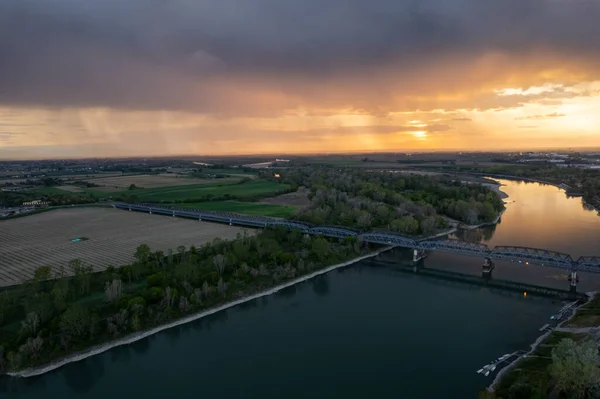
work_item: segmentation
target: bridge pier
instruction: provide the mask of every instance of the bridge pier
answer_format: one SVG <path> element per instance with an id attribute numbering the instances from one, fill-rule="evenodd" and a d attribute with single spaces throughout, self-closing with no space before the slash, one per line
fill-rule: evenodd
<path id="1" fill-rule="evenodd" d="M 570 285 L 570 292 L 572 293 L 576 293 L 577 291 L 577 283 L 579 282 L 579 278 L 576 270 L 571 270 L 570 274 L 568 278 Z"/>
<path id="2" fill-rule="evenodd" d="M 427 255 L 425 251 L 425 250 L 414 248 L 413 251 L 413 262 L 416 263 L 425 258 Z"/>
<path id="3" fill-rule="evenodd" d="M 482 266 L 482 278 L 487 279 L 491 279 L 492 277 L 492 272 L 495 267 L 495 265 L 491 258 L 487 257 L 486 257 Z"/>

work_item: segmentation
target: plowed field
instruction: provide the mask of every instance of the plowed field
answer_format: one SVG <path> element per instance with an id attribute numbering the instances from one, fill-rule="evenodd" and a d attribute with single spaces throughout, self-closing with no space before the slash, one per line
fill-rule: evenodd
<path id="1" fill-rule="evenodd" d="M 180 245 L 194 245 L 199 246 L 216 238 L 233 239 L 242 228 L 178 218 L 119 210 L 108 208 L 80 208 L 78 209 L 61 209 L 17 219 L 0 222 L 0 286 L 19 284 L 30 278 L 37 267 L 48 265 L 54 268 L 63 264 L 68 271 L 68 262 L 73 259 L 79 259 L 93 266 L 94 270 L 103 270 L 109 265 L 119 266 L 131 262 L 137 246 L 144 243 L 150 246 L 151 250 L 175 250 Z M 72 242 L 71 239 L 86 237 L 86 241 Z"/>

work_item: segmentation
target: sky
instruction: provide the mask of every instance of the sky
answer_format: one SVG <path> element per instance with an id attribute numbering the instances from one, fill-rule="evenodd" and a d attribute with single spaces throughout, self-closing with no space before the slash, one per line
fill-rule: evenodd
<path id="1" fill-rule="evenodd" d="M 594 0 L 129 0 L 0 0 L 0 159 L 200 154 L 204 155 L 327 152 L 528 149 L 566 147 L 600 147 L 600 1 Z"/>

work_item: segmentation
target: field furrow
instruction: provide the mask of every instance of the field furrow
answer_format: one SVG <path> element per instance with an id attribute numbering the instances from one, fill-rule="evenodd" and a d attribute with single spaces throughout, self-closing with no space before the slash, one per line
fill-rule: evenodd
<path id="1" fill-rule="evenodd" d="M 32 277 L 36 268 L 47 265 L 56 270 L 61 264 L 68 273 L 68 261 L 79 258 L 97 271 L 105 269 L 109 264 L 117 267 L 131 262 L 137 246 L 143 243 L 149 245 L 152 250 L 161 250 L 166 253 L 169 249 L 175 250 L 179 246 L 201 245 L 216 238 L 233 239 L 242 228 L 187 219 L 177 218 L 105 208 L 76 208 L 72 209 L 61 209 L 17 219 L 8 220 L 0 222 L 0 286 L 19 284 Z M 72 243 L 72 239 L 83 237 L 89 240 Z"/>

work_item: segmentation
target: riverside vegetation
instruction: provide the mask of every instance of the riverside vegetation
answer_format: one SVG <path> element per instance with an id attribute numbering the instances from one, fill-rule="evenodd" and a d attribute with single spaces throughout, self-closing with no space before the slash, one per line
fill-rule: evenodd
<path id="1" fill-rule="evenodd" d="M 297 231 L 267 229 L 256 235 L 239 234 L 235 240 L 227 241 L 217 239 L 198 248 L 180 246 L 176 252 L 154 252 L 146 245 L 140 245 L 135 252 L 135 260 L 132 264 L 108 268 L 104 271 L 93 274 L 91 266 L 75 259 L 65 266 L 70 268 L 74 276 L 67 278 L 64 266 L 55 271 L 47 266 L 38 268 L 33 279 L 22 285 L 5 289 L 0 296 L 0 370 L 7 372 L 42 365 L 75 352 L 139 331 L 151 328 L 202 310 L 256 293 L 313 271 L 357 257 L 367 251 L 358 240 L 352 238 L 336 241 L 305 235 Z"/>
<path id="2" fill-rule="evenodd" d="M 482 185 L 465 185 L 442 176 L 424 176 L 379 172 L 370 172 L 357 169 L 345 169 L 322 167 L 307 167 L 280 171 L 282 182 L 295 187 L 303 185 L 310 189 L 310 206 L 298 212 L 295 218 L 304 221 L 320 225 L 328 224 L 355 227 L 361 230 L 382 229 L 407 235 L 430 235 L 448 226 L 448 217 L 469 224 L 492 222 L 504 208 L 503 202 L 496 193 Z"/>
<path id="3" fill-rule="evenodd" d="M 503 376 L 494 392 L 482 391 L 479 396 L 480 399 L 545 399 L 549 398 L 572 399 L 595 399 L 600 398 L 600 357 L 597 343 L 587 335 L 555 331 L 529 356 L 520 360 L 513 369 Z"/>
<path id="4" fill-rule="evenodd" d="M 600 359 L 599 347 L 594 336 L 584 331 L 588 327 L 597 327 L 600 316 L 600 295 L 580 307 L 575 315 L 563 327 L 570 329 L 566 331 L 554 331 L 527 357 L 523 358 L 501 378 L 493 393 L 485 391 L 480 394 L 480 398 L 497 399 L 545 399 L 550 397 L 557 398 L 582 399 L 595 399 L 600 398 Z"/>
<path id="5" fill-rule="evenodd" d="M 532 179 L 558 185 L 566 183 L 569 187 L 566 194 L 581 195 L 585 201 L 596 208 L 600 209 L 600 171 L 597 169 L 586 169 L 574 167 L 560 167 L 548 165 L 499 165 L 497 166 L 469 166 L 435 167 L 430 168 L 422 167 L 418 167 L 421 169 L 433 169 L 450 170 L 454 172 L 462 172 L 466 173 L 471 172 L 488 174 L 493 175 L 505 175 L 520 178 Z"/>

